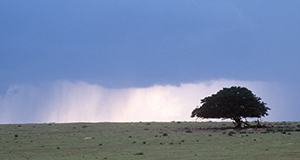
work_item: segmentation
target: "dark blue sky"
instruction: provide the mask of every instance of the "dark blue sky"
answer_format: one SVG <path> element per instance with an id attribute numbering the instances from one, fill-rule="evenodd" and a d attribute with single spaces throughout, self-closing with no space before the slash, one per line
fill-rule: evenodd
<path id="1" fill-rule="evenodd" d="M 179 85 L 183 83 L 194 83 L 213 80 L 224 79 L 251 81 L 276 82 L 287 86 L 291 93 L 290 105 L 300 105 L 294 100 L 299 97 L 300 65 L 300 2 L 296 0 L 282 1 L 236 1 L 232 0 L 216 1 L 179 0 L 151 1 L 128 0 L 120 1 L 85 1 L 81 0 L 49 1 L 25 0 L 27 1 L 10 0 L 0 2 L 0 92 L 3 97 L 10 86 L 17 84 L 37 84 L 62 80 L 74 82 L 81 81 L 110 88 L 149 87 L 156 85 Z"/>

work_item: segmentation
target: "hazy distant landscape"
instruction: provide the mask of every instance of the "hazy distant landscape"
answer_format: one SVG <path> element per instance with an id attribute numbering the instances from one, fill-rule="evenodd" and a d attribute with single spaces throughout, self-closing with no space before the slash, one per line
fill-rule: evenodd
<path id="1" fill-rule="evenodd" d="M 34 124 L 10 124 L 0 125 L 0 158 L 3 159 L 295 159 L 300 157 L 300 122 L 263 122 L 262 124 L 271 128 L 264 128 L 237 130 L 231 129 L 234 125 L 230 122 L 171 122 L 167 123 L 157 122 L 138 122 L 136 123 L 78 123 L 58 124 L 54 123 Z"/>

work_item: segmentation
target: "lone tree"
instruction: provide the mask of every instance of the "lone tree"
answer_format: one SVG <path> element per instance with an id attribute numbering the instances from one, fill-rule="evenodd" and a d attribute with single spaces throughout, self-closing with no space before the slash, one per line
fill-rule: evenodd
<path id="1" fill-rule="evenodd" d="M 258 97 L 252 93 L 253 92 L 244 87 L 238 87 L 234 86 L 230 88 L 224 88 L 218 92 L 201 100 L 202 106 L 197 106 L 192 112 L 191 117 L 210 118 L 221 118 L 226 119 L 228 118 L 233 120 L 236 128 L 242 128 L 242 123 L 245 126 L 250 127 L 251 125 L 247 123 L 247 120 L 243 122 L 242 118 L 255 117 L 259 118 L 263 116 L 268 115 L 267 112 L 271 108 L 266 107 L 266 103 L 262 102 L 260 97 Z M 259 121 L 257 126 L 260 126 Z"/>

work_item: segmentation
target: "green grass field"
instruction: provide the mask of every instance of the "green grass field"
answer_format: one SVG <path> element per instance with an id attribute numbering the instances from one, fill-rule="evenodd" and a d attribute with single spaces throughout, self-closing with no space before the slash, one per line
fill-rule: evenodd
<path id="1" fill-rule="evenodd" d="M 274 128 L 241 130 L 225 129 L 225 127 L 232 127 L 232 123 L 228 122 L 180 122 L 160 123 L 152 122 L 150 123 L 144 122 L 138 123 L 98 123 L 42 124 L 14 124 L 0 125 L 0 159 L 11 159 L 15 160 L 20 159 L 85 159 L 168 159 L 172 160 L 177 159 L 300 159 L 300 122 L 282 122 L 264 123 L 268 125 L 274 124 Z"/>

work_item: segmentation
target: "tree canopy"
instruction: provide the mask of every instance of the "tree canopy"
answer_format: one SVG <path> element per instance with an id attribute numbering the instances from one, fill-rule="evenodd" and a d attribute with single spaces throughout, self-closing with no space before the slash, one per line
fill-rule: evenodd
<path id="1" fill-rule="evenodd" d="M 233 120 L 237 128 L 241 128 L 243 123 L 249 127 L 249 123 L 243 121 L 242 118 L 248 118 L 246 117 L 254 118 L 252 117 L 260 118 L 268 115 L 267 111 L 271 108 L 266 107 L 266 103 L 263 102 L 260 97 L 258 97 L 252 93 L 253 92 L 244 87 L 239 87 L 233 86 L 230 88 L 224 88 L 216 93 L 201 100 L 201 106 L 197 106 L 192 112 L 191 117 L 210 118 L 221 118 L 226 119 L 228 118 Z"/>

